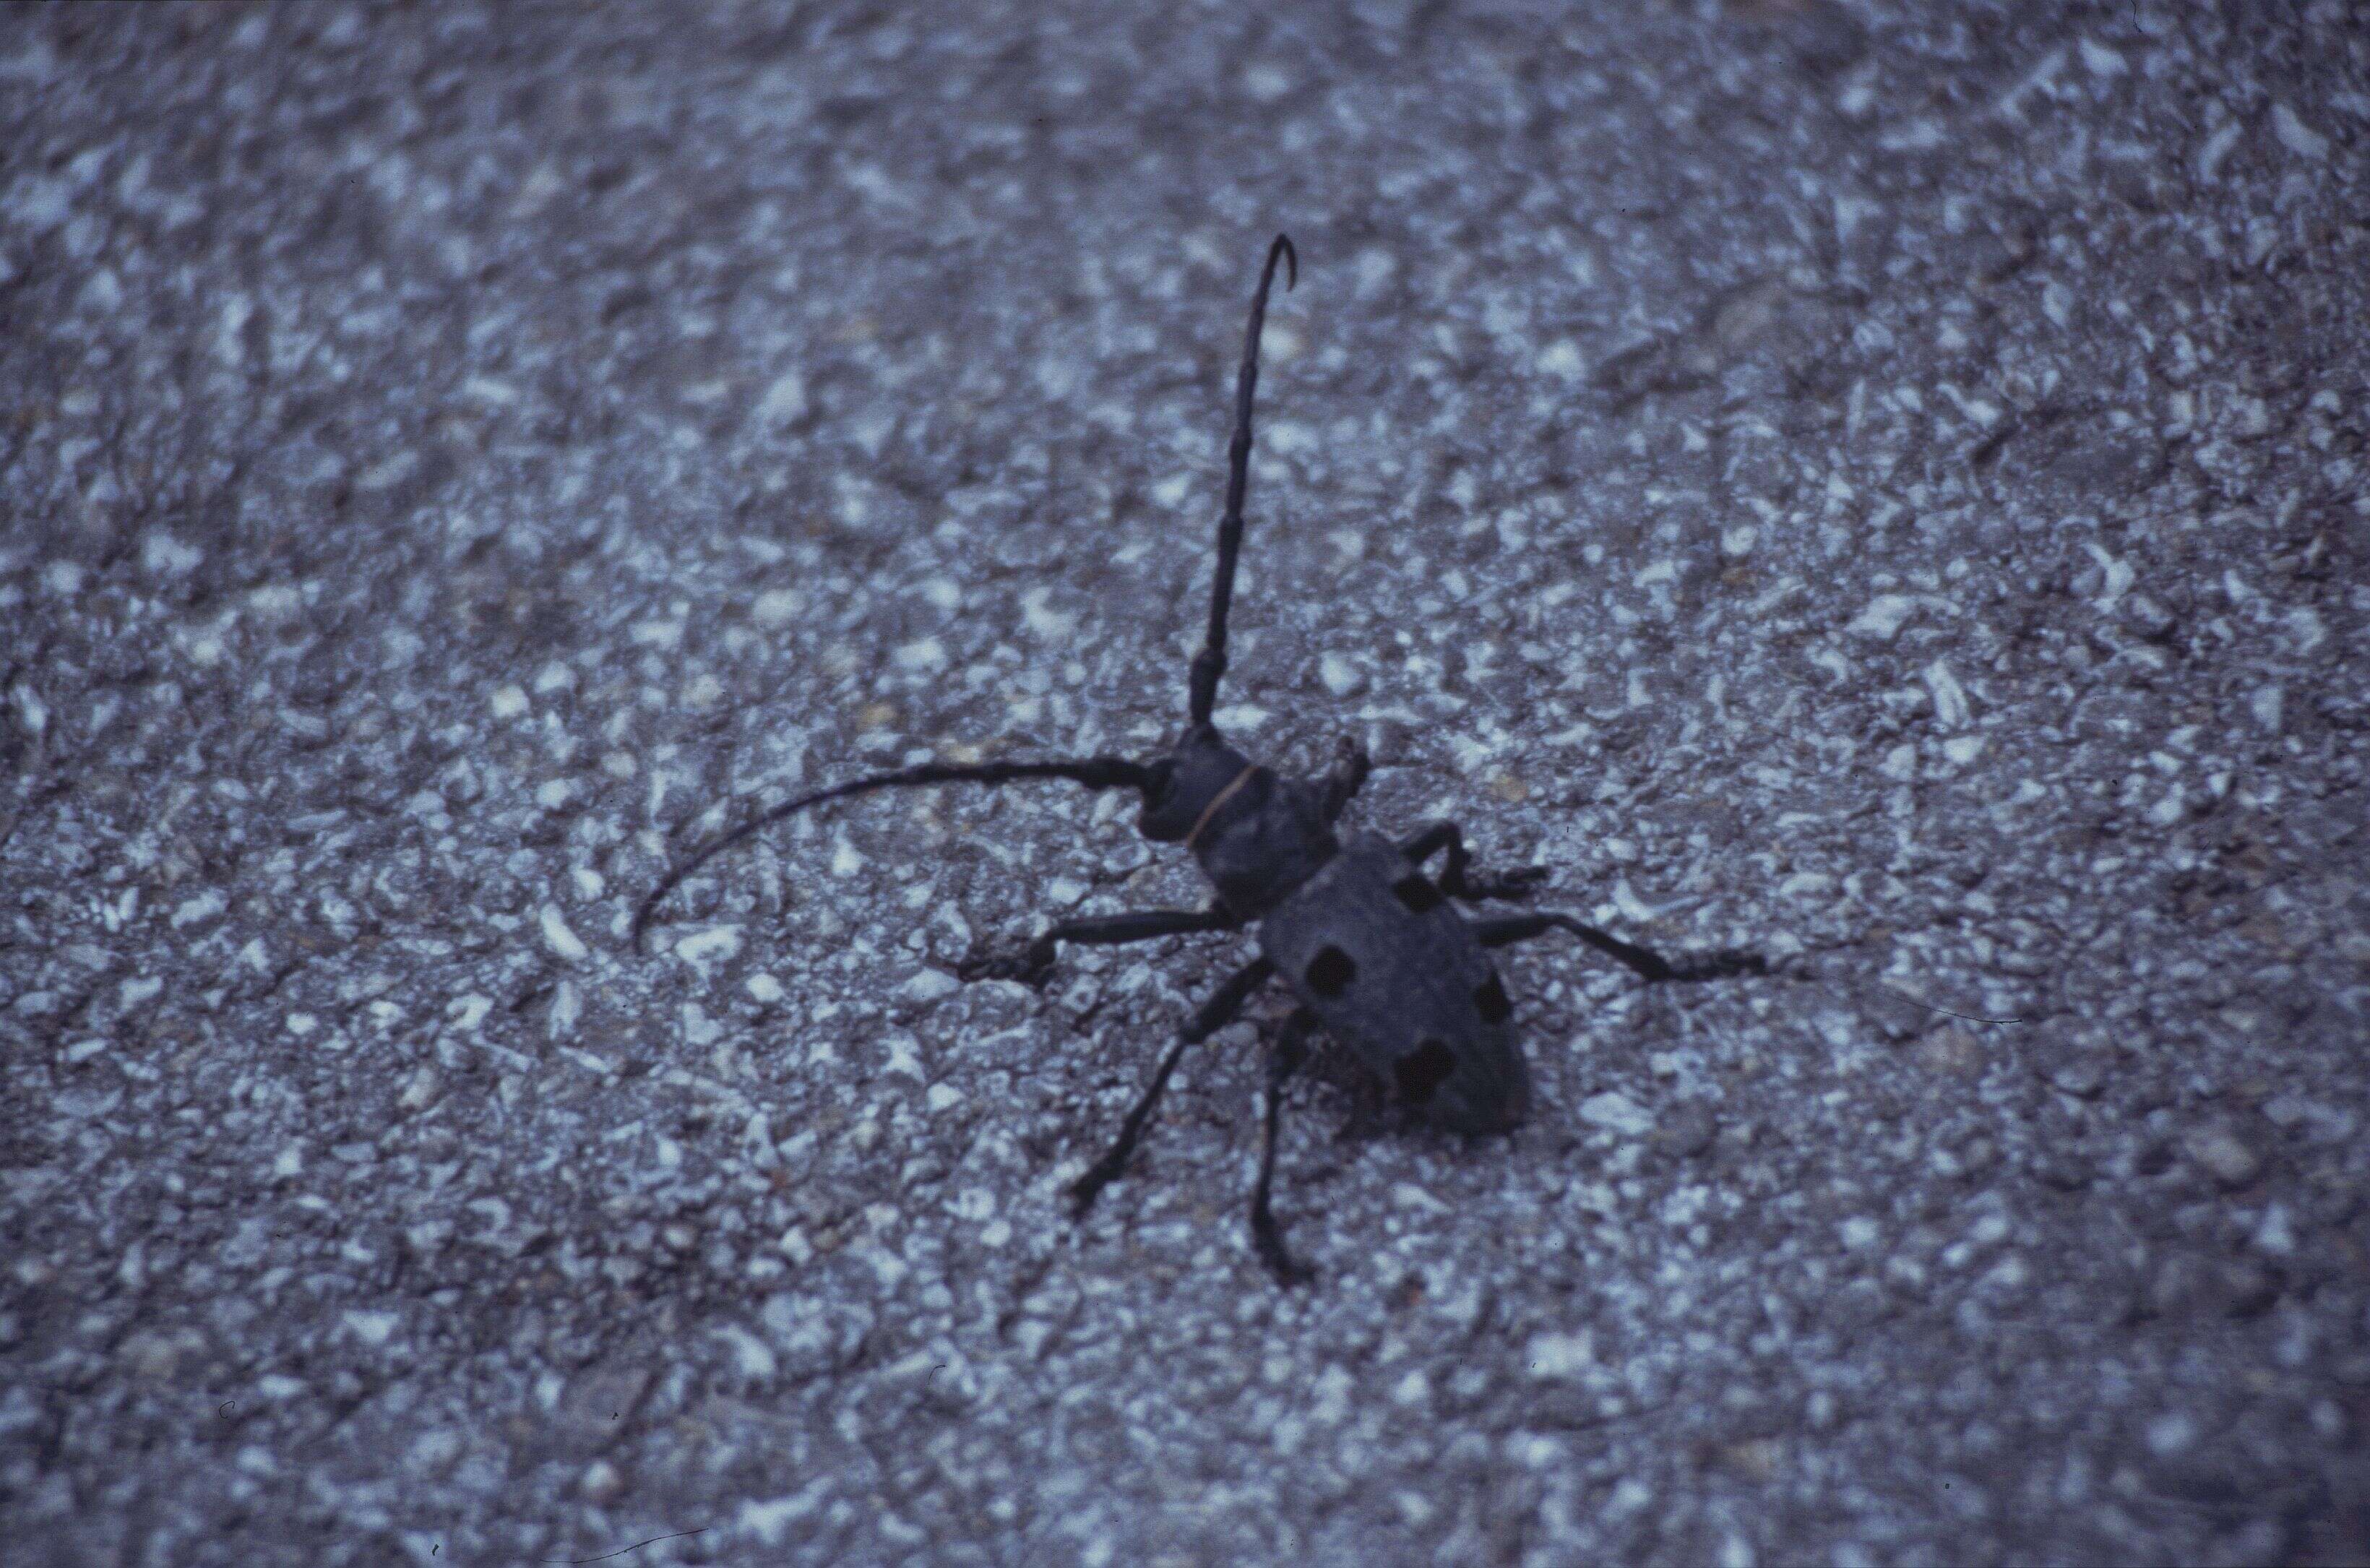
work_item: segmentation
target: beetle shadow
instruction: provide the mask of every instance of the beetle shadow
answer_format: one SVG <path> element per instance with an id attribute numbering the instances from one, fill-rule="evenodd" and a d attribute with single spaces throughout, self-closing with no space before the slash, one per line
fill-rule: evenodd
<path id="1" fill-rule="evenodd" d="M 1443 1129 L 1431 1121 L 1386 1078 L 1351 1050 L 1326 1037 L 1319 1037 L 1301 1075 L 1338 1095 L 1343 1105 L 1341 1119 L 1331 1134 L 1330 1145 L 1344 1157 L 1354 1159 L 1371 1143 L 1412 1141 L 1452 1153 L 1459 1153 L 1494 1141 L 1494 1134 L 1478 1137 Z"/>

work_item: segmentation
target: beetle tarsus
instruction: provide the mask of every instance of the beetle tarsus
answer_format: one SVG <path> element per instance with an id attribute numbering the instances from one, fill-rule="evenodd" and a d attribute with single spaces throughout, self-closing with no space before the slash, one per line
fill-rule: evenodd
<path id="1" fill-rule="evenodd" d="M 1041 990 L 1052 978 L 1054 956 L 1049 951 L 1040 956 L 1033 944 L 1017 950 L 978 946 L 955 965 L 958 978 L 972 983 L 993 980 L 1010 981 Z"/>
<path id="2" fill-rule="evenodd" d="M 1678 959 L 1666 961 L 1669 970 L 1666 979 L 1685 983 L 1740 977 L 1766 975 L 1770 970 L 1765 955 L 1748 950 L 1722 949 L 1681 955 Z"/>
<path id="3" fill-rule="evenodd" d="M 1531 865 L 1514 868 L 1503 872 L 1476 876 L 1468 873 L 1454 887 L 1444 878 L 1443 888 L 1452 895 L 1470 902 L 1492 900 L 1513 902 L 1532 898 L 1551 874 L 1551 869 L 1546 866 Z"/>

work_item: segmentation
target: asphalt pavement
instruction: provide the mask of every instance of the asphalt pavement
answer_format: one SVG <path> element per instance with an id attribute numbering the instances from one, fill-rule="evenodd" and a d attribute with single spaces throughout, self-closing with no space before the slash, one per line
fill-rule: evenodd
<path id="1" fill-rule="evenodd" d="M 2370 1556 L 2370 29 L 2351 5 L 1126 4 L 1092 6 L 62 6 L 0 11 L 0 1556 L 27 1564 L 696 1562 L 2286 1562 Z M 1199 902 L 1190 860 L 1134 836 L 1133 800 L 1059 783 L 876 794 L 765 831 L 672 894 L 637 953 L 631 911 L 687 847 L 800 790 L 910 763 L 1155 751 L 1178 731 L 1204 607 L 1244 310 L 1275 232 L 1302 264 L 1271 308 L 1225 728 L 1263 759 L 1315 775 L 1348 733 L 1377 764 L 1350 820 L 1393 834 L 1454 817 L 1484 869 L 1552 868 L 1534 900 L 1662 948 L 1751 947 L 1769 976 L 1655 986 L 1559 936 L 1503 958 L 1537 1101 L 1518 1132 L 1470 1141 L 1407 1126 L 1336 1051 L 1287 1092 L 1276 1212 L 1313 1285 L 1271 1282 L 1244 1223 L 1279 991 L 1184 1059 L 1134 1168 L 1077 1224 L 1064 1203 L 1191 1010 L 1253 948 L 1240 933 L 1066 951 L 1041 989 L 956 971 L 1053 919 Z"/>

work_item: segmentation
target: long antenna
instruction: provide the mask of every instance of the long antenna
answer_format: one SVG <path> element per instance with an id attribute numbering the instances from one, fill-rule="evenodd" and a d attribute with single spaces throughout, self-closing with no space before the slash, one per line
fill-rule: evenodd
<path id="1" fill-rule="evenodd" d="M 1249 315 L 1237 390 L 1235 424 L 1229 448 L 1229 473 L 1225 512 L 1220 525 L 1218 559 L 1205 641 L 1191 667 L 1189 715 L 1196 728 L 1210 722 L 1217 686 L 1226 668 L 1227 619 L 1245 522 L 1244 507 L 1252 443 L 1252 416 L 1261 331 L 1269 295 L 1279 260 L 1287 265 L 1287 290 L 1296 285 L 1296 256 L 1288 236 L 1279 234 L 1270 247 Z"/>
<path id="2" fill-rule="evenodd" d="M 671 892 L 713 857 L 770 825 L 807 809 L 830 801 L 887 789 L 958 782 L 997 784 L 1027 778 L 1064 778 L 1092 789 L 1143 788 L 1149 775 L 1145 767 L 1125 758 L 1100 756 L 1089 758 L 962 765 L 924 764 L 893 772 L 862 778 L 792 799 L 719 836 L 673 868 L 638 906 L 631 929 L 631 943 L 638 951 L 656 907 Z"/>

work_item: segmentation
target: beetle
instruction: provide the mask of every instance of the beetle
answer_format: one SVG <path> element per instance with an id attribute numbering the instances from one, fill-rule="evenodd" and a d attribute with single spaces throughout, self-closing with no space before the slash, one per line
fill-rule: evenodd
<path id="1" fill-rule="evenodd" d="M 1438 821 L 1402 839 L 1337 830 L 1341 815 L 1371 771 L 1365 749 L 1346 736 L 1321 778 L 1294 779 L 1259 764 L 1229 744 L 1213 719 L 1215 695 L 1227 667 L 1227 622 L 1243 535 L 1262 325 L 1278 267 L 1296 285 L 1297 253 L 1281 233 L 1269 247 L 1251 303 L 1236 390 L 1225 493 L 1205 640 L 1190 664 L 1187 722 L 1167 752 L 1147 762 L 1117 755 L 915 766 L 834 784 L 770 807 L 687 855 L 640 902 L 630 930 L 637 950 L 661 902 L 711 858 L 777 823 L 826 802 L 896 788 L 1060 779 L 1093 790 L 1135 790 L 1141 798 L 1138 830 L 1153 842 L 1182 844 L 1215 894 L 1205 908 L 1148 910 L 1060 921 L 1019 946 L 975 952 L 960 968 L 963 978 L 1045 983 L 1062 943 L 1114 945 L 1191 932 L 1254 930 L 1258 954 L 1225 979 L 1182 1025 L 1104 1155 L 1068 1188 L 1076 1218 L 1125 1168 L 1183 1052 L 1231 1022 L 1261 987 L 1280 978 L 1296 1002 L 1266 1048 L 1262 1145 L 1248 1220 L 1263 1265 L 1284 1286 L 1311 1277 L 1286 1248 L 1271 1209 L 1281 1097 L 1320 1029 L 1349 1052 L 1423 1122 L 1472 1136 L 1509 1132 L 1528 1116 L 1533 1097 L 1507 995 L 1489 951 L 1557 929 L 1566 932 L 1652 984 L 1767 974 L 1762 955 L 1734 949 L 1667 957 L 1563 913 L 1536 910 L 1468 918 L 1456 903 L 1527 898 L 1546 870 L 1531 866 L 1494 878 L 1476 874 L 1458 824 Z M 1437 881 L 1422 868 L 1445 850 Z"/>

